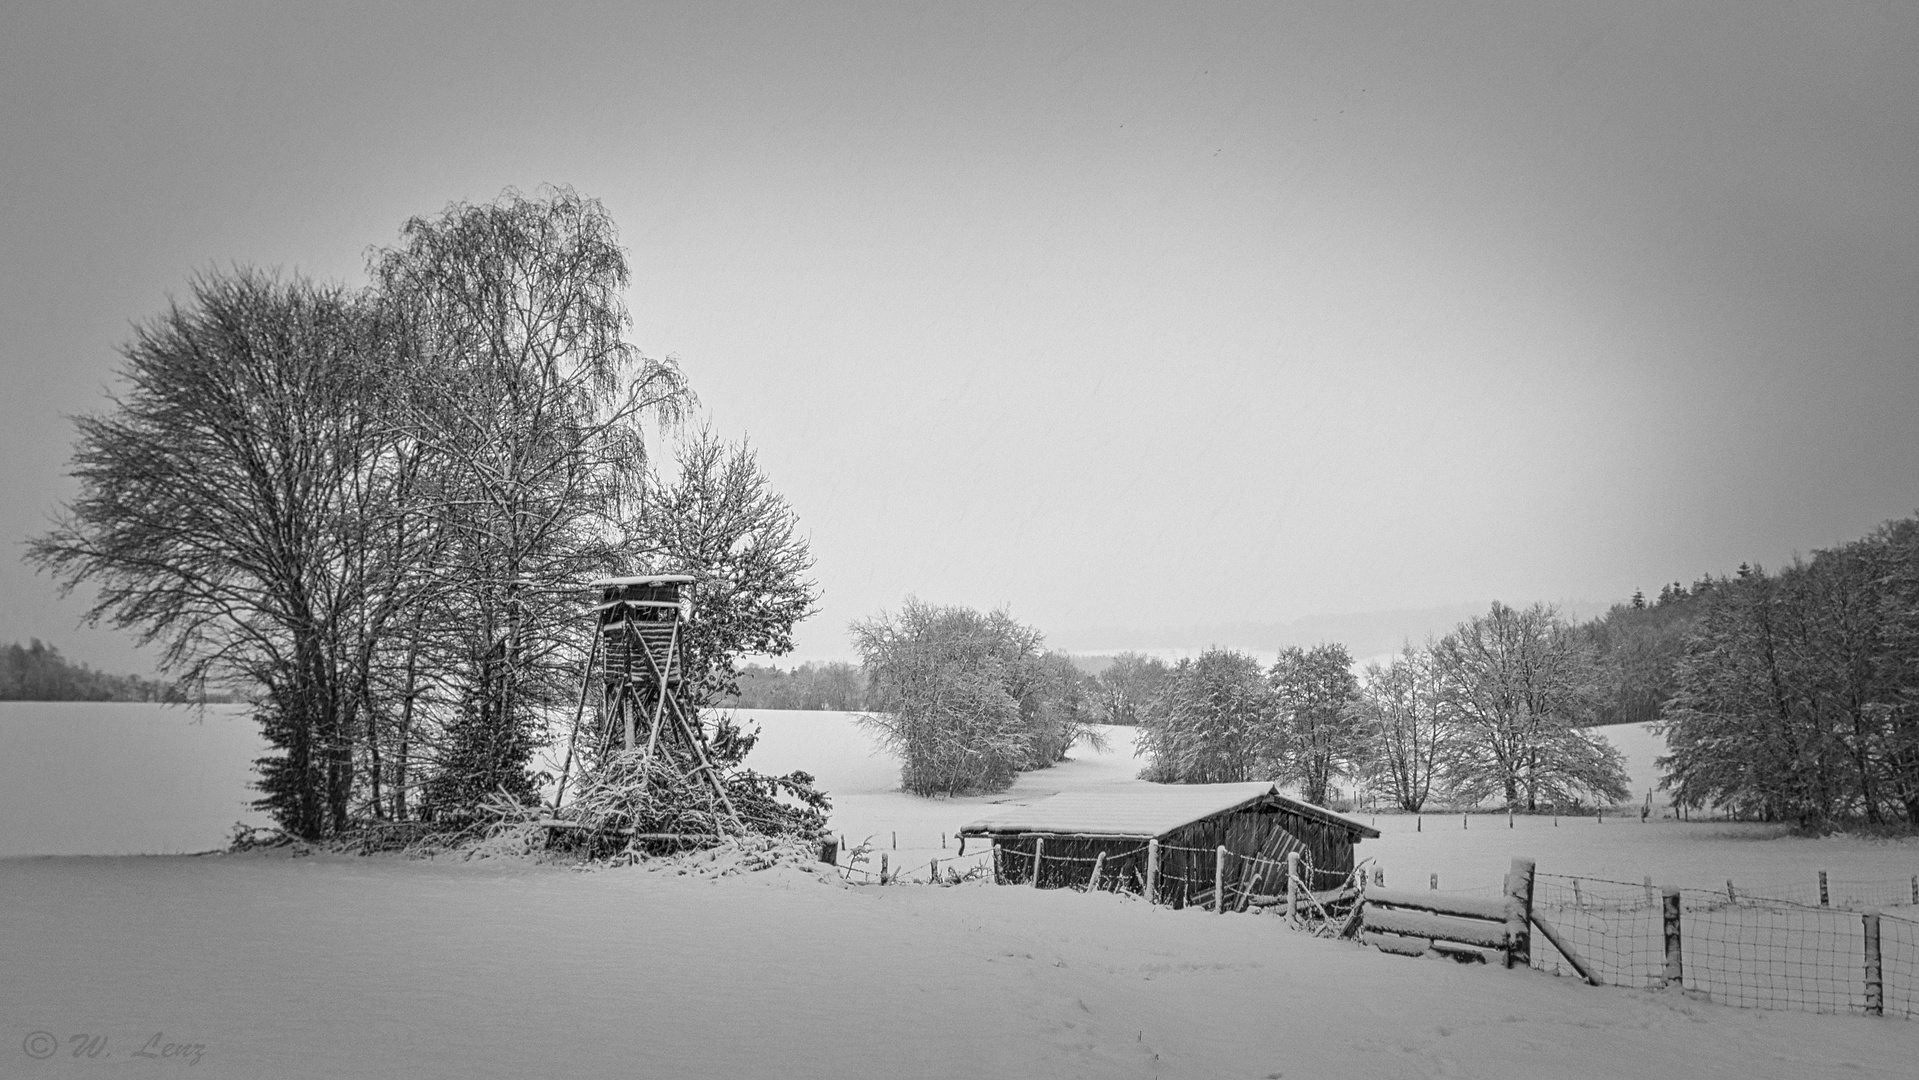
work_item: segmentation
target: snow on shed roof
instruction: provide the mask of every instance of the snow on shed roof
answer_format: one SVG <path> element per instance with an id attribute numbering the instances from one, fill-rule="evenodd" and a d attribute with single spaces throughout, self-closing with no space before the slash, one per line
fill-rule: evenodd
<path id="1" fill-rule="evenodd" d="M 1107 789 L 1066 792 L 1026 806 L 1011 806 L 961 827 L 960 834 L 1044 833 L 1155 837 L 1200 820 L 1268 797 L 1307 817 L 1344 827 L 1359 835 L 1376 837 L 1381 835 L 1372 828 L 1319 807 L 1279 794 L 1272 782 L 1191 785 L 1146 783 L 1132 783 Z"/>
<path id="2" fill-rule="evenodd" d="M 660 575 L 643 575 L 598 579 L 589 583 L 589 588 L 600 588 L 652 584 L 689 583 L 695 580 L 694 576 L 681 574 L 662 574 Z"/>

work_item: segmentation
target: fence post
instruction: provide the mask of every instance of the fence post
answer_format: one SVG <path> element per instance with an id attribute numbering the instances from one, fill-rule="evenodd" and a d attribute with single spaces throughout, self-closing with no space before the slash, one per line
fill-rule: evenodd
<path id="1" fill-rule="evenodd" d="M 1301 854 L 1297 851 L 1287 853 L 1287 919 L 1289 926 L 1297 928 L 1299 924 L 1297 896 L 1298 886 L 1298 867 Z"/>
<path id="2" fill-rule="evenodd" d="M 1105 853 L 1102 849 L 1097 855 L 1089 886 L 1089 891 L 1099 891 Z"/>
<path id="3" fill-rule="evenodd" d="M 1439 886 L 1439 875 L 1435 872 L 1430 875 L 1430 879 L 1429 886 L 1430 890 L 1438 890 Z"/>
<path id="4" fill-rule="evenodd" d="M 1035 837 L 1033 860 L 1033 874 L 1032 883 L 1036 889 L 1040 887 L 1040 873 L 1043 855 L 1044 836 Z"/>
<path id="5" fill-rule="evenodd" d="M 1380 887 L 1384 887 L 1384 878 L 1383 867 L 1375 866 L 1373 874 L 1373 885 Z"/>
<path id="6" fill-rule="evenodd" d="M 1919 875 L 1914 875 L 1911 880 L 1911 888 L 1912 902 L 1915 906 L 1919 906 Z"/>
<path id="7" fill-rule="evenodd" d="M 1664 890 L 1662 915 L 1665 951 L 1664 981 L 1667 986 L 1683 988 L 1683 968 L 1681 926 L 1681 894 L 1677 887 L 1669 887 Z"/>
<path id="8" fill-rule="evenodd" d="M 1865 1010 L 1868 1015 L 1883 1016 L 1883 987 L 1880 938 L 1880 912 L 1875 908 L 1870 908 L 1862 914 L 1864 936 L 1865 994 Z"/>
<path id="9" fill-rule="evenodd" d="M 1155 838 L 1149 840 L 1144 885 L 1145 897 L 1149 904 L 1156 903 L 1158 870 L 1159 866 L 1159 841 Z"/>
<path id="10" fill-rule="evenodd" d="M 1215 875 L 1214 889 L 1215 913 L 1223 914 L 1225 910 L 1225 878 L 1227 854 L 1227 847 L 1222 844 L 1217 846 L 1215 854 Z"/>
<path id="11" fill-rule="evenodd" d="M 1727 879 L 1726 886 L 1727 896 L 1729 902 L 1736 902 L 1737 898 L 1733 880 Z"/>
<path id="12" fill-rule="evenodd" d="M 939 884 L 939 876 L 938 859 L 935 858 L 930 861 L 930 882 L 933 884 Z"/>
<path id="13" fill-rule="evenodd" d="M 1509 967 L 1530 967 L 1531 916 L 1535 863 L 1530 858 L 1514 857 L 1507 880 L 1507 906 L 1508 946 L 1505 964 Z"/>
<path id="14" fill-rule="evenodd" d="M 882 886 L 888 883 L 888 855 L 883 852 L 881 856 L 880 864 L 879 883 Z"/>
<path id="15" fill-rule="evenodd" d="M 1818 871 L 1819 894 L 1819 902 L 1822 907 L 1829 906 L 1828 878 L 1825 870 Z"/>

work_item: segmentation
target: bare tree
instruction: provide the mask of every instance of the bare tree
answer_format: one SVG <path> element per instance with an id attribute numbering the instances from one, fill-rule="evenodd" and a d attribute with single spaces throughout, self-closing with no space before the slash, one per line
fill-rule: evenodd
<path id="1" fill-rule="evenodd" d="M 1131 652 L 1123 652 L 1115 657 L 1110 665 L 1094 679 L 1093 694 L 1103 722 L 1116 725 L 1139 725 L 1155 696 L 1159 693 L 1168 671 L 1167 665 L 1158 658 Z"/>
<path id="2" fill-rule="evenodd" d="M 1004 610 L 983 614 L 968 608 L 932 606 L 909 597 L 897 616 L 884 614 L 852 625 L 851 630 L 870 682 L 873 712 L 862 715 L 861 722 L 902 758 L 904 790 L 925 796 L 1003 790 L 1035 757 L 1033 733 L 1022 710 L 1022 697 L 1031 682 L 1043 638 L 1039 632 L 1012 619 Z"/>
<path id="3" fill-rule="evenodd" d="M 1503 794 L 1508 806 L 1536 810 L 1541 800 L 1560 803 L 1590 795 L 1618 800 L 1628 793 L 1622 758 L 1607 742 L 1586 730 L 1597 716 L 1602 690 L 1591 644 L 1557 618 L 1551 608 L 1538 603 L 1523 611 L 1495 602 L 1488 613 L 1461 624 L 1432 650 L 1449 720 L 1461 733 L 1447 767 L 1454 792 L 1472 802 L 1491 794 Z"/>
<path id="4" fill-rule="evenodd" d="M 1382 776 L 1397 805 L 1409 812 L 1419 812 L 1433 793 L 1449 743 L 1449 732 L 1431 651 L 1406 646 L 1390 665 L 1368 664 L 1359 687 L 1358 714 L 1375 747 L 1371 760 L 1375 777 Z"/>
<path id="5" fill-rule="evenodd" d="M 489 205 L 454 204 L 436 218 L 408 221 L 399 246 L 376 253 L 371 265 L 410 385 L 399 423 L 429 456 L 420 494 L 449 540 L 436 597 L 419 632 L 455 664 L 433 801 L 454 809 L 500 790 L 531 800 L 534 783 L 525 766 L 541 736 L 541 708 L 555 704 L 576 681 L 585 636 L 567 585 L 603 572 L 617 560 L 620 508 L 639 493 L 645 466 L 644 421 L 677 421 L 693 400 L 675 364 L 644 357 L 622 337 L 630 322 L 620 295 L 629 280 L 612 222 L 599 203 L 561 187 L 531 199 L 510 191 Z"/>
<path id="6" fill-rule="evenodd" d="M 281 754 L 261 760 L 263 803 L 292 833 L 312 838 L 346 827 L 355 758 L 352 623 L 365 599 L 366 579 L 352 548 L 375 490 L 383 439 L 373 413 L 383 373 L 363 360 L 364 318 L 359 304 L 336 289 L 240 270 L 195 278 L 187 301 L 135 329 L 120 374 L 127 387 L 106 414 L 80 418 L 73 469 L 82 489 L 51 532 L 32 541 L 28 557 L 70 589 L 87 582 L 100 589 L 88 618 L 139 631 L 141 643 L 160 643 L 162 667 L 191 681 L 230 680 L 263 686 L 262 719 L 268 740 Z"/>
<path id="7" fill-rule="evenodd" d="M 1272 776 L 1286 753 L 1285 730 L 1278 721 L 1272 692 L 1255 657 L 1227 649 L 1209 649 L 1194 660 L 1182 659 L 1170 669 L 1142 724 L 1135 752 L 1149 757 L 1149 764 L 1142 774 L 1146 779 L 1172 783 L 1206 783 L 1235 782 Z"/>
<path id="8" fill-rule="evenodd" d="M 700 616 L 686 627 L 690 687 L 702 707 L 739 694 L 739 658 L 750 654 L 776 656 L 791 652 L 795 625 L 812 613 L 820 592 L 808 575 L 813 564 L 806 538 L 798 532 L 798 515 L 771 486 L 750 446 L 729 445 L 703 429 L 677 446 L 672 476 L 653 469 L 637 502 L 636 511 L 623 522 L 623 569 L 633 572 L 691 574 Z"/>
<path id="9" fill-rule="evenodd" d="M 1276 764 L 1280 776 L 1300 783 L 1306 802 L 1324 804 L 1334 775 L 1364 757 L 1364 742 L 1354 708 L 1358 688 L 1347 649 L 1341 644 L 1323 644 L 1309 650 L 1293 647 L 1282 651 L 1268 674 L 1278 715 L 1287 732 L 1285 755 Z"/>

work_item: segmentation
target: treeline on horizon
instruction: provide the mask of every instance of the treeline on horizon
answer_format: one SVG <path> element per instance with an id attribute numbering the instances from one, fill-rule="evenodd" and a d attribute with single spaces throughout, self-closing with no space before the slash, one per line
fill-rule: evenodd
<path id="1" fill-rule="evenodd" d="M 1287 649 L 1270 669 L 1238 650 L 1216 649 L 1173 663 L 1135 652 L 1058 664 L 1037 631 L 969 640 L 993 622 L 968 611 L 908 603 L 918 627 L 880 649 L 862 648 L 867 662 L 748 668 L 738 707 L 885 711 L 902 751 L 935 746 L 952 761 L 1021 760 L 1019 716 L 1049 711 L 1063 718 L 1050 726 L 1138 725 L 1149 778 L 1180 783 L 1277 777 L 1295 780 L 1312 801 L 1339 800 L 1338 779 L 1370 788 L 1411 811 L 1437 798 L 1470 805 L 1491 798 L 1528 809 L 1617 800 L 1626 794 L 1617 755 L 1590 731 L 1610 724 L 1652 723 L 1669 741 L 1662 784 L 1678 806 L 1818 829 L 1854 824 L 1910 828 L 1919 821 L 1919 516 L 1889 522 L 1865 538 L 1815 553 L 1774 572 L 1748 563 L 1730 575 L 1666 584 L 1650 599 L 1641 593 L 1584 623 L 1565 622 L 1546 604 L 1518 610 L 1501 604 L 1436 638 L 1357 672 L 1343 645 Z M 956 686 L 977 702 L 1010 701 L 999 729 L 934 702 L 956 700 Z M 1011 773 L 992 768 L 990 783 L 963 782 L 922 761 L 920 789 L 990 789 Z"/>
<path id="2" fill-rule="evenodd" d="M 55 646 L 35 638 L 25 646 L 16 641 L 0 649 L 0 701 L 185 702 L 190 698 L 175 684 L 133 675 L 111 675 L 65 658 Z"/>
<path id="3" fill-rule="evenodd" d="M 1602 669 L 1601 693 L 1589 722 L 1591 727 L 1658 722 L 1661 705 L 1673 692 L 1677 661 L 1697 609 L 1684 603 L 1710 582 L 1703 578 L 1691 588 L 1677 582 L 1666 585 L 1652 602 L 1639 593 L 1631 601 L 1614 605 L 1606 614 L 1577 625 L 1577 631 L 1591 644 Z M 739 709 L 857 711 L 869 708 L 869 676 L 860 664 L 843 661 L 804 662 L 789 669 L 773 664 L 746 664 L 739 670 L 738 693 L 721 704 Z M 1109 654 L 1068 656 L 1086 682 L 1094 714 L 1090 722 L 1126 726 L 1140 723 L 1140 698 L 1167 661 L 1137 651 Z"/>

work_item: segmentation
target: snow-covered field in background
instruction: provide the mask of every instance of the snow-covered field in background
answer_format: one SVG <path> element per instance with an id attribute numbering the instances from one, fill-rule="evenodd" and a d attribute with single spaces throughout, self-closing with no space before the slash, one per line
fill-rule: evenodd
<path id="1" fill-rule="evenodd" d="M 1385 869 L 1388 885 L 1423 886 L 1437 873 L 1444 888 L 1498 887 L 1514 855 L 1533 856 L 1541 872 L 1638 882 L 1651 874 L 1660 885 L 1721 887 L 1728 878 L 1752 885 L 1814 880 L 1820 868 L 1844 878 L 1903 877 L 1919 872 L 1919 843 L 1861 838 L 1784 838 L 1780 827 L 1720 822 L 1682 822 L 1656 816 L 1644 824 L 1636 813 L 1604 818 L 1518 817 L 1511 824 L 1500 815 L 1357 815 L 1381 830 L 1383 838 L 1362 842 L 1357 854 Z M 760 725 L 764 736 L 749 762 L 768 772 L 802 768 L 814 773 L 834 798 L 833 828 L 854 845 L 871 838 L 895 866 L 922 867 L 932 858 L 951 859 L 959 853 L 952 835 L 962 824 L 991 812 L 996 804 L 1024 802 L 1066 790 L 1139 783 L 1132 728 L 1106 728 L 1109 746 L 1103 753 L 1080 745 L 1067 763 L 1021 775 L 1011 790 L 984 798 L 922 799 L 899 793 L 899 764 L 840 713 L 748 711 L 739 716 Z M 1606 731 L 1627 756 L 1637 795 L 1657 785 L 1651 759 L 1664 751 L 1662 741 L 1640 727 Z"/>
<path id="2" fill-rule="evenodd" d="M 1589 988 L 1571 979 L 1397 957 L 1288 932 L 1277 917 L 1157 909 L 1127 897 L 992 886 L 852 888 L 800 866 L 719 877 L 655 866 L 583 871 L 523 864 L 290 855 L 157 858 L 13 858 L 0 863 L 0 1077 L 181 1074 L 214 1077 L 1254 1077 L 1908 1077 L 1919 1030 L 1906 1021 L 1737 1010 L 1678 993 Z M 10 851 L 213 847 L 235 819 L 256 744 L 244 722 L 193 728 L 186 713 L 136 706 L 34 707 L 0 714 L 0 815 Z M 1754 828 L 1668 822 L 1476 819 L 1381 817 L 1385 838 L 1361 846 L 1396 884 L 1496 885 L 1512 853 L 1533 854 L 1543 870 L 1688 884 L 1773 873 L 1914 873 L 1919 845 L 1855 840 L 1762 840 Z M 897 767 L 840 714 L 754 713 L 766 735 L 752 762 L 763 770 L 811 770 L 835 797 L 834 827 L 855 842 L 872 835 L 897 864 L 958 855 L 939 838 L 999 803 L 1081 786 L 1135 783 L 1129 732 L 989 799 L 920 800 L 897 793 Z"/>
<path id="3" fill-rule="evenodd" d="M 213 705 L 203 710 L 147 704 L 0 702 L 0 856 L 24 854 L 157 854 L 201 851 L 224 846 L 236 821 L 265 826 L 269 819 L 247 807 L 257 795 L 249 789 L 252 761 L 266 752 L 256 724 L 246 716 L 244 705 Z"/>
<path id="4" fill-rule="evenodd" d="M 158 854 L 202 851 L 222 846 L 236 821 L 265 825 L 265 817 L 248 809 L 252 763 L 265 749 L 241 705 L 196 710 L 139 704 L 0 703 L 0 854 Z M 1360 845 L 1359 854 L 1385 868 L 1389 884 L 1424 885 L 1436 872 L 1446 888 L 1496 887 L 1513 854 L 1531 855 L 1545 872 L 1717 888 L 1729 878 L 1753 885 L 1809 881 L 1823 868 L 1839 877 L 1906 876 L 1919 871 L 1919 844 L 1861 838 L 1776 838 L 1777 827 L 1655 819 L 1643 825 L 1635 813 L 1605 820 L 1521 816 L 1509 830 L 1503 816 L 1475 815 L 1468 826 L 1456 815 L 1366 817 L 1386 835 Z M 1022 775 L 1010 791 L 986 797 L 924 799 L 898 792 L 899 764 L 845 713 L 744 711 L 738 717 L 763 732 L 749 763 L 768 772 L 810 771 L 834 800 L 831 827 L 854 845 L 870 839 L 896 869 L 958 858 L 957 828 L 1003 804 L 1089 786 L 1138 783 L 1132 728 L 1108 728 L 1105 751 L 1081 745 L 1064 764 Z M 1641 727 L 1606 731 L 1627 755 L 1636 796 L 1657 785 L 1652 760 L 1664 746 Z"/>

